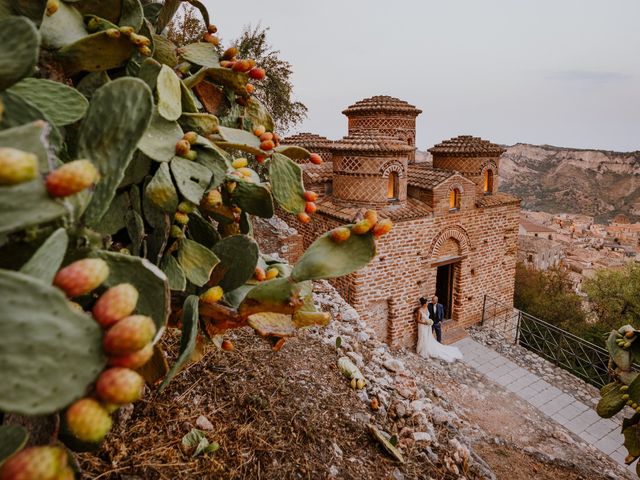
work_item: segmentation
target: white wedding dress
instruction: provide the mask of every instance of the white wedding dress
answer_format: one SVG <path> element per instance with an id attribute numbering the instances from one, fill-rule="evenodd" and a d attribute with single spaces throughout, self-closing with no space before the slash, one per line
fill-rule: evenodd
<path id="1" fill-rule="evenodd" d="M 433 333 L 432 326 L 432 322 L 429 318 L 429 314 L 427 310 L 420 309 L 418 313 L 421 317 L 421 321 L 426 321 L 430 324 L 426 325 L 422 323 L 418 323 L 418 341 L 416 351 L 419 355 L 425 358 L 436 358 L 444 360 L 448 362 L 452 362 L 456 360 L 462 360 L 463 356 L 461 351 L 456 347 L 444 345 L 438 342 Z"/>

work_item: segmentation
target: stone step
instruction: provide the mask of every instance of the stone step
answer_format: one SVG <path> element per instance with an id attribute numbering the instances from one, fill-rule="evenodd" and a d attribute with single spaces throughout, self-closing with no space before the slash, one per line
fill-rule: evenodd
<path id="1" fill-rule="evenodd" d="M 463 339 L 469 336 L 464 328 L 449 324 L 445 323 L 442 330 L 443 342 L 445 344 L 451 344 Z"/>

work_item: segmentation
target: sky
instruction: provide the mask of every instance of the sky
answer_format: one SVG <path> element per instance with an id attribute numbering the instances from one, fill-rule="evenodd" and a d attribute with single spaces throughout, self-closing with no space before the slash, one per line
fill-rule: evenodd
<path id="1" fill-rule="evenodd" d="M 308 118 L 289 133 L 308 131 L 335 139 L 346 135 L 346 117 L 339 112 L 354 102 L 373 95 L 391 95 L 410 102 L 424 111 L 417 119 L 417 147 L 423 150 L 447 138 L 464 134 L 475 135 L 502 144 L 527 143 L 624 151 L 640 150 L 640 2 L 636 0 L 326 0 L 219 1 L 204 0 L 224 43 L 238 37 L 244 26 L 269 26 L 269 41 L 293 67 L 294 95 L 308 107 Z"/>

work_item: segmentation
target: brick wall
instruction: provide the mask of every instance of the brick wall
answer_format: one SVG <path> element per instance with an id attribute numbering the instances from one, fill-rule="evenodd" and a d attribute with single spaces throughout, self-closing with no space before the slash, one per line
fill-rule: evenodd
<path id="1" fill-rule="evenodd" d="M 369 266 L 349 276 L 331 281 L 340 293 L 376 331 L 379 337 L 394 347 L 415 345 L 417 331 L 413 316 L 419 297 L 434 295 L 437 269 L 432 265 L 437 259 L 453 254 L 462 254 L 462 260 L 454 266 L 453 317 L 456 326 L 467 327 L 480 321 L 484 294 L 489 295 L 511 305 L 513 300 L 519 217 L 518 204 L 504 205 L 482 209 L 464 203 L 458 212 L 447 211 L 438 215 L 407 221 L 397 222 L 390 233 L 378 240 L 378 255 Z M 337 221 L 317 213 L 312 223 L 305 225 L 295 225 L 302 235 L 306 247 L 320 234 L 338 225 Z M 285 220 L 297 223 L 292 217 L 288 216 Z"/>

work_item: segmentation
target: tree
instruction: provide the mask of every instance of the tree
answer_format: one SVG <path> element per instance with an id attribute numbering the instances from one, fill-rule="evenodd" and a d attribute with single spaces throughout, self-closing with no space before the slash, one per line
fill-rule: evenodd
<path id="1" fill-rule="evenodd" d="M 192 43 L 198 42 L 207 31 L 207 27 L 204 22 L 200 13 L 196 8 L 188 4 L 183 3 L 176 15 L 167 28 L 167 38 L 180 47 Z"/>
<path id="2" fill-rule="evenodd" d="M 285 132 L 297 124 L 305 118 L 307 113 L 307 107 L 302 103 L 293 99 L 293 87 L 290 78 L 293 71 L 290 63 L 280 58 L 280 51 L 274 50 L 267 40 L 267 33 L 269 29 L 259 25 L 254 28 L 246 27 L 239 38 L 232 44 L 238 48 L 240 58 L 252 58 L 256 60 L 257 64 L 266 70 L 267 75 L 264 81 L 257 85 L 254 94 L 263 103 L 269 105 L 272 116 L 279 131 Z"/>
<path id="3" fill-rule="evenodd" d="M 597 316 L 598 322 L 608 326 L 610 330 L 622 324 L 638 325 L 640 321 L 640 298 L 638 294 L 640 290 L 640 264 L 630 263 L 622 270 L 615 270 L 603 269 L 597 270 L 595 276 L 584 281 L 582 288 L 589 298 L 591 308 Z"/>

